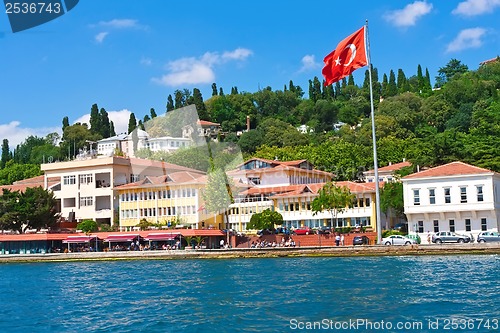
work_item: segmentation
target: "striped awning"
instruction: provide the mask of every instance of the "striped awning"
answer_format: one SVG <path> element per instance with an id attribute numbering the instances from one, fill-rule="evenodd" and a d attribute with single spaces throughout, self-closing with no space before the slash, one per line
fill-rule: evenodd
<path id="1" fill-rule="evenodd" d="M 172 240 L 181 235 L 180 233 L 149 233 L 145 238 L 146 241 L 161 241 Z"/>
<path id="2" fill-rule="evenodd" d="M 117 243 L 118 242 L 130 242 L 136 240 L 136 239 L 141 236 L 138 234 L 122 234 L 118 235 L 110 235 L 105 239 L 103 240 L 106 242 L 113 242 Z"/>
<path id="3" fill-rule="evenodd" d="M 88 243 L 92 241 L 95 241 L 99 238 L 96 236 L 69 236 L 61 242 L 66 243 Z"/>

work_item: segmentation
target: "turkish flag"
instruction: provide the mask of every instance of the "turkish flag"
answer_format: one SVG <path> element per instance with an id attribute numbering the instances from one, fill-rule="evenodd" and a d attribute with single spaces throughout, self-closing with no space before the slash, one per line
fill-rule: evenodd
<path id="1" fill-rule="evenodd" d="M 353 71 L 367 65 L 367 61 L 365 43 L 365 26 L 343 40 L 337 45 L 336 49 L 329 54 L 324 59 L 325 64 L 322 73 L 325 79 L 325 85 L 329 85 L 340 80 L 345 77 L 349 76 Z"/>

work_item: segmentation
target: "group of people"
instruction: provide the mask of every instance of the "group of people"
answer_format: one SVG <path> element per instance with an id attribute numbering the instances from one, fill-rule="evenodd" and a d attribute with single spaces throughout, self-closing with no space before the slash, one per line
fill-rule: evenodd
<path id="1" fill-rule="evenodd" d="M 291 237 L 285 240 L 285 237 L 282 237 L 281 242 L 277 242 L 273 240 L 272 242 L 267 241 L 267 240 L 256 241 L 252 241 L 250 248 L 265 248 L 272 247 L 270 248 L 283 247 L 295 247 L 296 245 L 295 241 Z"/>
<path id="2" fill-rule="evenodd" d="M 339 245 L 344 246 L 345 244 L 345 239 L 344 234 L 337 233 L 335 237 L 335 242 L 336 246 L 341 246 Z"/>

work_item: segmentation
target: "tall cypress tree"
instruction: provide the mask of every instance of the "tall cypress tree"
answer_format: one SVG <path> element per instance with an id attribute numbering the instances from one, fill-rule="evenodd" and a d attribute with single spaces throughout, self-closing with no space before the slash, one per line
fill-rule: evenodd
<path id="1" fill-rule="evenodd" d="M 219 89 L 219 96 L 224 96 L 223 88 L 221 86 Z"/>
<path id="2" fill-rule="evenodd" d="M 348 84 L 346 85 L 350 86 L 354 86 L 355 85 L 354 80 L 354 78 L 352 74 L 351 73 L 348 77 Z"/>
<path id="3" fill-rule="evenodd" d="M 424 91 L 425 87 L 425 80 L 423 76 L 422 69 L 421 65 L 419 63 L 417 70 L 418 89 L 418 92 L 421 93 Z"/>
<path id="4" fill-rule="evenodd" d="M 381 94 L 384 98 L 388 96 L 388 81 L 387 74 L 384 73 L 382 83 L 381 90 Z"/>
<path id="5" fill-rule="evenodd" d="M 167 100 L 166 111 L 168 112 L 174 110 L 174 104 L 172 96 L 169 93 Z"/>
<path id="6" fill-rule="evenodd" d="M 110 124 L 109 117 L 107 111 L 103 108 L 101 108 L 100 111 L 100 128 L 99 133 L 103 136 L 101 137 L 106 138 L 110 137 Z"/>
<path id="7" fill-rule="evenodd" d="M 211 88 L 212 86 L 212 96 L 217 96 L 217 87 L 216 83 L 212 83 Z"/>
<path id="8" fill-rule="evenodd" d="M 62 121 L 62 130 L 64 133 L 64 129 L 69 126 L 69 118 L 66 116 L 65 116 Z"/>
<path id="9" fill-rule="evenodd" d="M 398 69 L 397 84 L 398 92 L 401 93 L 405 92 L 406 84 L 407 80 L 403 70 L 402 69 Z"/>
<path id="10" fill-rule="evenodd" d="M 432 87 L 430 79 L 430 75 L 427 67 L 426 69 L 425 82 L 424 86 L 426 91 L 432 91 Z"/>
<path id="11" fill-rule="evenodd" d="M 99 110 L 97 104 L 93 104 L 91 108 L 90 117 L 89 124 L 90 122 L 90 131 L 93 133 L 99 133 L 100 131 L 100 121 Z"/>
<path id="12" fill-rule="evenodd" d="M 395 74 L 393 70 L 390 71 L 388 86 L 387 89 L 387 96 L 393 96 L 397 95 L 398 91 L 397 87 L 396 82 Z"/>
<path id="13" fill-rule="evenodd" d="M 204 103 L 201 91 L 197 88 L 194 88 L 193 91 L 192 101 L 195 106 L 196 106 L 196 111 L 197 109 L 199 119 L 204 120 L 209 120 L 209 117 L 208 112 Z M 237 88 L 233 86 L 232 91 L 233 89 L 232 94 L 237 94 Z"/>
<path id="14" fill-rule="evenodd" d="M 151 108 L 150 111 L 151 119 L 155 118 L 156 116 L 157 118 L 157 115 L 154 108 Z"/>
<path id="15" fill-rule="evenodd" d="M 9 147 L 9 144 L 8 139 L 3 139 L 2 146 L 2 150 L 0 164 L 0 169 L 3 169 L 8 161 L 12 158 Z"/>
<path id="16" fill-rule="evenodd" d="M 116 136 L 116 134 L 113 121 L 110 121 L 110 137 Z"/>
<path id="17" fill-rule="evenodd" d="M 129 118 L 128 127 L 128 134 L 130 134 L 137 126 L 137 121 L 135 116 L 134 113 L 131 113 Z"/>

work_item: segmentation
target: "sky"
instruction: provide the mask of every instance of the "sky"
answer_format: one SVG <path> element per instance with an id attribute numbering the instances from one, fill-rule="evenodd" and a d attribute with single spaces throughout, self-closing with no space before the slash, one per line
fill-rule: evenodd
<path id="1" fill-rule="evenodd" d="M 213 81 L 228 94 L 235 85 L 239 91 L 255 92 L 268 86 L 280 91 L 291 80 L 308 92 L 308 80 L 322 77 L 323 58 L 334 49 L 339 42 L 368 22 L 368 35 L 372 65 L 378 69 L 380 79 L 391 70 L 403 69 L 407 77 L 416 75 L 418 65 L 428 69 L 432 80 L 451 59 L 458 59 L 472 70 L 477 69 L 482 61 L 493 58 L 500 54 L 500 0 L 420 1 L 359 0 L 351 2 L 339 1 L 241 1 L 87 0 L 81 0 L 76 7 L 59 18 L 28 30 L 12 33 L 7 15 L 3 9 L 0 13 L 0 140 L 8 138 L 11 149 L 31 135 L 42 137 L 52 132 L 61 132 L 63 117 L 68 116 L 71 123 L 87 122 L 92 104 L 105 108 L 114 124 L 117 133 L 126 131 L 130 111 L 140 120 L 154 108 L 159 115 L 165 113 L 167 97 L 176 90 L 199 88 L 205 100 L 211 96 Z M 366 67 L 354 72 L 355 84 L 362 84 Z"/>

